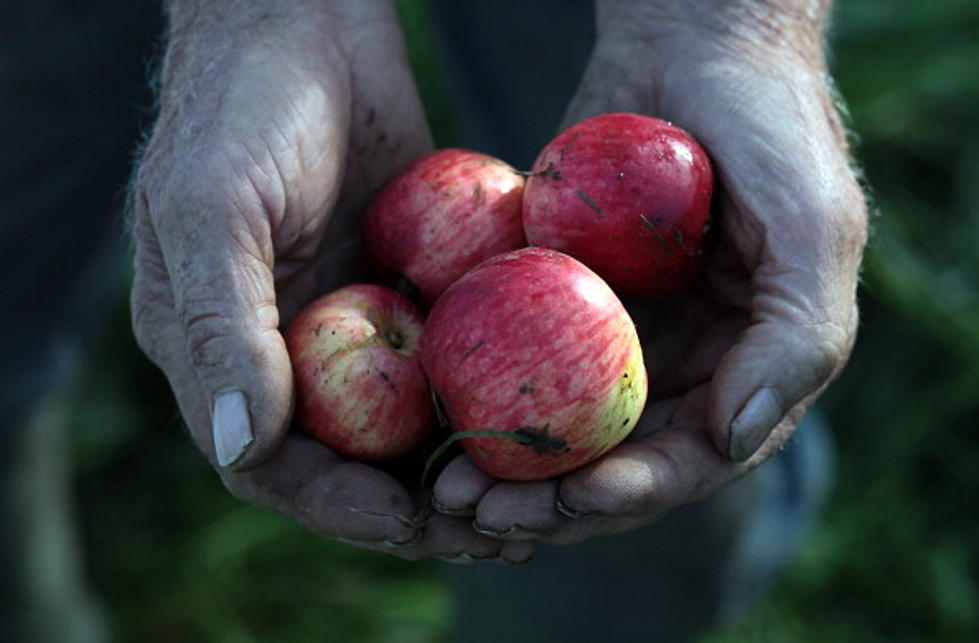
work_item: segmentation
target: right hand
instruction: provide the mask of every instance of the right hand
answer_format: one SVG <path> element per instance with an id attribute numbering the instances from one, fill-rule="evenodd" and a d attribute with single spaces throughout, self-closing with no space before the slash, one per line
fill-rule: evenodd
<path id="1" fill-rule="evenodd" d="M 192 437 L 235 496 L 286 515 L 327 537 L 409 558 L 440 557 L 460 561 L 486 557 L 519 563 L 530 557 L 534 545 L 495 540 L 475 533 L 466 519 L 435 515 L 423 525 L 415 518 L 427 504 L 389 474 L 372 466 L 342 459 L 317 442 L 289 429 L 293 400 L 292 369 L 279 328 L 315 296 L 360 278 L 359 212 L 369 196 L 403 163 L 431 149 L 432 143 L 406 58 L 403 40 L 392 3 L 375 0 L 288 3 L 173 0 L 170 4 L 170 34 L 163 67 L 159 117 L 143 153 L 132 194 L 135 275 L 131 298 L 134 332 L 143 351 L 165 372 Z"/>

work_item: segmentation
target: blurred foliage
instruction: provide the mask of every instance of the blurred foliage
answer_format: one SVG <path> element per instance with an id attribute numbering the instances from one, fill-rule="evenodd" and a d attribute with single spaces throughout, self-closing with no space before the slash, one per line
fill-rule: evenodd
<path id="1" fill-rule="evenodd" d="M 832 66 L 859 139 L 856 150 L 872 193 L 875 214 L 862 291 L 863 330 L 850 366 L 824 400 L 840 449 L 839 476 L 825 519 L 786 578 L 740 627 L 708 637 L 712 643 L 750 641 L 979 641 L 979 519 L 972 499 L 979 496 L 979 467 L 974 466 L 979 422 L 979 148 L 979 4 L 974 0 L 898 3 L 883 0 L 837 0 Z M 445 640 L 448 629 L 448 599 L 435 564 L 409 563 L 356 550 L 312 536 L 287 520 L 233 500 L 187 440 L 163 378 L 140 357 L 130 337 L 124 303 L 120 302 L 76 397 L 72 430 L 79 508 L 90 573 L 121 640 L 250 642 L 254 641 L 347 640 L 390 643 Z M 418 0 L 398 2 L 410 37 L 410 52 L 439 145 L 448 143 L 451 118 L 439 97 L 438 65 Z"/>
<path id="2" fill-rule="evenodd" d="M 129 331 L 125 308 L 121 304 L 96 353 L 101 357 L 76 394 L 72 432 L 82 533 L 87 552 L 89 577 L 108 609 L 119 640 L 240 643 L 315 640 L 390 643 L 426 643 L 439 640 L 447 630 L 448 610 L 443 588 L 431 563 L 412 563 L 356 549 L 314 536 L 290 520 L 235 500 L 224 489 L 206 461 L 192 447 L 162 375 L 140 357 Z"/>

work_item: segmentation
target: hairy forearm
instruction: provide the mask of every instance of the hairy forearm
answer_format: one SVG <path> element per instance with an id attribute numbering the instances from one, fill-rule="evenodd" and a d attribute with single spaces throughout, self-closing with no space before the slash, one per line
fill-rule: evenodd
<path id="1" fill-rule="evenodd" d="M 202 51 L 212 58 L 221 48 L 259 46 L 309 52 L 309 56 L 327 60 L 339 57 L 348 57 L 357 45 L 357 35 L 371 31 L 373 24 L 398 22 L 394 5 L 390 0 L 292 0 L 285 2 L 278 0 L 164 0 L 168 22 L 167 36 L 168 54 L 189 55 Z"/>
<path id="2" fill-rule="evenodd" d="M 395 10 L 391 0 L 334 0 L 327 2 L 320 0 L 290 0 L 286 3 L 279 0 L 164 0 L 164 6 L 172 28 L 182 29 L 223 27 L 227 33 L 242 29 L 260 29 L 264 26 L 302 28 L 316 30 L 325 28 L 328 33 L 338 33 L 342 28 L 359 25 L 367 21 L 389 18 Z"/>
<path id="3" fill-rule="evenodd" d="M 750 48 L 760 51 L 792 52 L 816 64 L 823 62 L 823 34 L 827 24 L 831 0 L 691 0 L 680 2 L 673 0 L 597 0 L 597 24 L 599 35 L 606 34 L 640 40 L 651 45 L 662 43 L 682 46 L 683 39 L 708 37 L 720 47 L 741 49 Z"/>
<path id="4" fill-rule="evenodd" d="M 347 67 L 359 48 L 381 24 L 398 24 L 395 9 L 391 0 L 289 0 L 164 0 L 167 17 L 166 48 L 160 69 L 159 82 L 162 116 L 190 100 L 218 100 L 215 88 L 225 85 L 243 68 L 267 66 L 269 60 L 289 61 L 280 65 L 298 79 L 307 76 L 320 80 L 331 79 L 332 95 L 349 93 Z"/>

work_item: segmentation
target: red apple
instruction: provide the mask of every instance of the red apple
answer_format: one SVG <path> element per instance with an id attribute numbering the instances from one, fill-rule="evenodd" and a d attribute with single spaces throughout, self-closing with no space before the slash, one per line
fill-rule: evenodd
<path id="1" fill-rule="evenodd" d="M 408 279 L 420 292 L 422 302 L 427 308 L 452 283 L 481 261 L 497 254 L 526 246 L 520 213 L 524 178 L 503 161 L 487 155 L 462 149 L 450 148 L 435 151 L 414 160 L 379 190 L 370 203 L 364 220 L 364 238 L 368 256 L 378 265 Z"/>
<path id="2" fill-rule="evenodd" d="M 576 257 L 602 276 L 619 293 L 653 299 L 668 296 L 688 287 L 700 270 L 703 237 L 707 226 L 712 190 L 712 169 L 705 151 L 689 134 L 665 121 L 637 114 L 615 113 L 589 118 L 565 130 L 544 147 L 535 161 L 524 192 L 523 218 L 528 244 L 556 249 Z"/>
<path id="3" fill-rule="evenodd" d="M 618 298 L 603 280 L 577 260 L 559 252 L 538 248 L 526 248 L 494 257 L 475 268 L 447 289 L 429 314 L 422 343 L 422 363 L 454 432 L 501 431 L 512 436 L 468 437 L 460 441 L 476 465 L 493 476 L 513 480 L 537 480 L 559 475 L 597 458 L 624 439 L 637 422 L 646 400 L 647 382 L 642 353 L 634 324 Z"/>
<path id="4" fill-rule="evenodd" d="M 286 329 L 285 338 L 293 367 L 296 392 L 296 418 L 303 429 L 343 456 L 365 460 L 389 460 L 405 454 L 428 435 L 434 423 L 434 411 L 427 382 L 420 362 L 419 341 L 423 328 L 423 319 L 412 303 L 394 290 L 379 285 L 353 284 L 320 297 L 305 307 Z"/>

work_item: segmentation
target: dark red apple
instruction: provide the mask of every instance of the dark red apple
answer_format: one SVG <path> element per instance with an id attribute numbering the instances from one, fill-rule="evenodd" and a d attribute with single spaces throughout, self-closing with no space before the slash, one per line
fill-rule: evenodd
<path id="1" fill-rule="evenodd" d="M 497 254 L 526 246 L 520 213 L 524 178 L 505 162 L 487 155 L 463 149 L 450 148 L 434 151 L 413 161 L 379 190 L 370 203 L 364 221 L 364 239 L 368 255 L 376 264 L 408 279 L 420 293 L 422 302 L 427 308 L 452 283 L 481 261 Z"/>
<path id="2" fill-rule="evenodd" d="M 708 220 L 713 181 L 711 165 L 702 147 L 688 133 L 660 119 L 629 113 L 610 113 L 587 119 L 565 130 L 544 147 L 535 161 L 524 191 L 523 220 L 528 243 L 565 252 L 581 260 L 601 276 L 619 293 L 653 299 L 665 297 L 684 289 L 697 277 L 701 263 L 702 243 Z"/>
<path id="3" fill-rule="evenodd" d="M 432 429 L 435 419 L 429 388 L 420 362 L 419 341 L 423 328 L 422 317 L 410 301 L 389 287 L 355 283 L 313 300 L 288 326 L 284 335 L 293 366 L 296 395 L 296 418 L 302 428 L 341 455 L 362 460 L 389 460 L 404 454 L 420 443 Z"/>
<path id="4" fill-rule="evenodd" d="M 429 314 L 422 343 L 422 362 L 453 432 L 502 431 L 509 436 L 465 438 L 460 441 L 477 466 L 493 476 L 513 480 L 537 480 L 559 475 L 597 458 L 623 440 L 634 427 L 642 411 L 647 396 L 647 378 L 635 325 L 617 297 L 603 280 L 577 260 L 559 252 L 538 248 L 528 248 L 495 256 L 469 272 L 445 291 Z"/>

